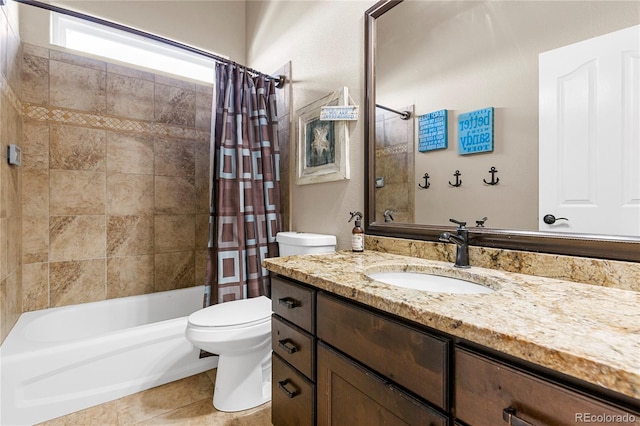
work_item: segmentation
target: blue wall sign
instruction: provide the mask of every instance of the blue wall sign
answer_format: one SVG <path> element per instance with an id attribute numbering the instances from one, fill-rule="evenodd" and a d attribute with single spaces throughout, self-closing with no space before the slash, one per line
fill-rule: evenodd
<path id="1" fill-rule="evenodd" d="M 446 149 L 448 146 L 448 118 L 447 109 L 441 110 L 418 116 L 418 150 L 422 152 L 440 149 Z"/>
<path id="2" fill-rule="evenodd" d="M 494 108 L 491 107 L 458 115 L 458 154 L 463 155 L 484 152 L 491 152 L 494 148 Z"/>

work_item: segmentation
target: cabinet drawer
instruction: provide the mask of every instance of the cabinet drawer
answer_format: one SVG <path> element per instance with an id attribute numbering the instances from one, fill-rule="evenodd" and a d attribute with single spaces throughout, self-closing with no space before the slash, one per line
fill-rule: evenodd
<path id="1" fill-rule="evenodd" d="M 326 342 L 372 369 L 444 410 L 449 410 L 447 379 L 449 342 L 400 323 L 346 303 L 324 293 L 320 293 L 317 298 L 318 319 L 317 317 L 318 338 Z"/>
<path id="2" fill-rule="evenodd" d="M 279 355 L 286 361 L 311 380 L 315 382 L 314 368 L 313 368 L 315 356 L 315 342 L 313 336 L 296 327 L 285 322 L 277 316 L 273 316 L 272 321 L 272 345 L 273 351 Z"/>
<path id="3" fill-rule="evenodd" d="M 315 415 L 315 386 L 282 360 L 277 354 L 273 354 L 272 361 L 272 424 L 275 426 L 313 426 Z"/>
<path id="4" fill-rule="evenodd" d="M 374 425 L 412 425 L 447 426 L 448 419 L 418 400 L 408 395 L 343 355 L 329 348 L 325 345 L 318 344 L 318 388 L 323 390 L 318 393 L 318 426 L 333 425 L 369 426 Z"/>
<path id="5" fill-rule="evenodd" d="M 456 418 L 472 426 L 494 426 L 509 423 L 503 419 L 503 410 L 510 408 L 516 410 L 512 415 L 537 426 L 549 425 L 558 426 L 586 423 L 595 424 L 612 424 L 613 421 L 597 423 L 597 416 L 626 416 L 625 424 L 640 426 L 640 414 L 632 413 L 527 373 L 506 366 L 501 363 L 457 347 L 455 353 L 456 370 L 455 375 Z"/>
<path id="6" fill-rule="evenodd" d="M 309 288 L 277 276 L 271 276 L 272 311 L 278 315 L 307 331 L 314 334 L 315 330 L 314 316 L 315 312 L 315 307 L 314 300 L 316 291 Z"/>

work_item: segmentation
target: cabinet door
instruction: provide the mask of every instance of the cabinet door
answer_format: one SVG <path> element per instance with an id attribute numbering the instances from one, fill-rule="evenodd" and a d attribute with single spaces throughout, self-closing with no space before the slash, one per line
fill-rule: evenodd
<path id="1" fill-rule="evenodd" d="M 588 423 L 593 425 L 620 424 L 640 426 L 640 413 L 632 413 L 548 381 L 463 349 L 456 348 L 455 355 L 456 370 L 455 375 L 456 418 L 472 426 L 520 425 L 551 426 L 564 426 Z M 512 410 L 511 424 L 509 420 L 508 409 Z"/>
<path id="2" fill-rule="evenodd" d="M 331 425 L 367 426 L 376 425 L 413 425 L 446 426 L 448 419 L 416 399 L 406 394 L 373 373 L 325 345 L 319 342 L 317 352 L 318 357 L 317 394 L 318 426 Z"/>
<path id="3" fill-rule="evenodd" d="M 448 372 L 449 342 L 395 321 L 381 316 L 320 292 L 317 298 L 317 320 L 318 338 L 324 341 L 385 377 L 389 378 L 422 398 L 444 410 L 448 410 Z"/>
<path id="4" fill-rule="evenodd" d="M 277 354 L 273 354 L 272 359 L 272 424 L 275 426 L 313 426 L 315 414 L 314 406 L 315 396 L 315 386 L 307 379 L 280 358 Z"/>

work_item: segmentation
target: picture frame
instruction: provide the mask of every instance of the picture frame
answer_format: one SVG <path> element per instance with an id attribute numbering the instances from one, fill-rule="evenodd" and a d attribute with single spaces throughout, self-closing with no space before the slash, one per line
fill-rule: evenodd
<path id="1" fill-rule="evenodd" d="M 325 106 L 337 106 L 348 105 L 349 96 L 347 87 L 342 87 L 331 94 L 323 97 L 303 107 L 296 111 L 296 132 L 297 136 L 296 151 L 296 184 L 301 185 L 343 180 L 348 180 L 350 176 L 348 156 L 349 148 L 348 121 L 340 120 L 320 120 L 321 108 Z"/>

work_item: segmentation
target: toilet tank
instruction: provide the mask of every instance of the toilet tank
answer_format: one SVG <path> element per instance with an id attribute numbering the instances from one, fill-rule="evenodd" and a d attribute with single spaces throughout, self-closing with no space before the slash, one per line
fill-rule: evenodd
<path id="1" fill-rule="evenodd" d="M 276 240 L 279 246 L 279 252 L 280 256 L 285 256 L 303 254 L 323 253 L 334 252 L 336 247 L 336 237 L 332 235 L 298 232 L 281 232 L 276 235 Z"/>

